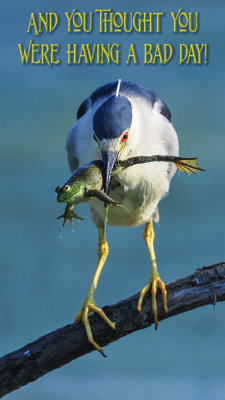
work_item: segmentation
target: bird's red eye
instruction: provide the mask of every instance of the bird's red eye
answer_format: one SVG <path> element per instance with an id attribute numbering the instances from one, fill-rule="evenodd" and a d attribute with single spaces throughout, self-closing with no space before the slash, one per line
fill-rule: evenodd
<path id="1" fill-rule="evenodd" d="M 122 142 L 125 142 L 128 138 L 128 132 L 125 132 L 122 137 Z"/>

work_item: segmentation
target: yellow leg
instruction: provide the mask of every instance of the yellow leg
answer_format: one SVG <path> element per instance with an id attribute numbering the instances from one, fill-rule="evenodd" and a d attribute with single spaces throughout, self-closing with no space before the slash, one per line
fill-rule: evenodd
<path id="1" fill-rule="evenodd" d="M 94 341 L 88 316 L 91 312 L 95 312 L 99 314 L 109 326 L 113 329 L 115 329 L 115 325 L 106 315 L 101 308 L 97 307 L 94 301 L 94 296 L 97 286 L 100 275 L 108 254 L 108 244 L 106 240 L 105 233 L 105 227 L 103 228 L 99 228 L 98 233 L 99 233 L 98 252 L 98 260 L 96 269 L 89 289 L 83 305 L 81 309 L 77 315 L 76 314 L 75 323 L 79 323 L 82 317 L 86 331 L 89 343 L 90 342 L 104 357 L 104 353 L 101 347 Z"/>
<path id="2" fill-rule="evenodd" d="M 162 292 L 164 308 L 165 312 L 168 313 L 167 302 L 167 293 L 165 285 L 163 281 L 161 280 L 157 270 L 157 267 L 153 242 L 154 244 L 154 236 L 155 236 L 154 232 L 152 219 L 146 224 L 143 237 L 146 243 L 149 252 L 151 263 L 151 273 L 150 278 L 146 286 L 141 290 L 137 307 L 137 311 L 141 311 L 142 305 L 144 298 L 145 294 L 151 289 L 152 299 L 152 308 L 154 316 L 155 328 L 156 330 L 158 325 L 157 308 L 157 300 L 156 298 L 158 286 Z"/>

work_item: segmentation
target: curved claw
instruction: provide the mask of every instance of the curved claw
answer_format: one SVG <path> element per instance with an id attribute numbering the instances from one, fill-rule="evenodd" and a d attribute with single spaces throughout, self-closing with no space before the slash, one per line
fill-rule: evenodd
<path id="1" fill-rule="evenodd" d="M 166 288 L 164 283 L 159 276 L 152 275 L 149 280 L 146 286 L 141 290 L 137 307 L 137 311 L 141 311 L 144 298 L 147 292 L 151 289 L 152 299 L 152 309 L 154 316 L 155 329 L 157 329 L 158 325 L 157 298 L 157 292 L 158 286 L 161 290 L 163 299 L 164 310 L 167 314 L 168 313 L 167 302 L 167 293 Z"/>
<path id="2" fill-rule="evenodd" d="M 77 325 L 83 318 L 83 323 L 85 327 L 86 332 L 89 343 L 93 345 L 105 358 L 106 356 L 104 353 L 102 348 L 94 340 L 90 324 L 89 319 L 88 317 L 91 312 L 95 312 L 99 314 L 102 319 L 113 329 L 115 330 L 116 328 L 115 323 L 112 322 L 106 315 L 102 309 L 96 306 L 94 302 L 90 301 L 86 301 L 83 306 L 76 316 L 74 321 Z"/>

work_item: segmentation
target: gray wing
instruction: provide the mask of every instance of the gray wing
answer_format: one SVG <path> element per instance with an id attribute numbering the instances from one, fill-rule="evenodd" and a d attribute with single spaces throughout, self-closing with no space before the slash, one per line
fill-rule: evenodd
<path id="1" fill-rule="evenodd" d="M 157 223 L 159 222 L 159 213 L 158 206 L 157 206 L 152 216 L 153 220 Z"/>
<path id="2" fill-rule="evenodd" d="M 76 156 L 75 148 L 74 143 L 74 136 L 71 135 L 70 137 L 68 136 L 66 145 L 67 155 L 69 165 L 71 172 L 75 171 L 79 166 L 79 161 Z"/>
<path id="3" fill-rule="evenodd" d="M 82 103 L 78 109 L 77 114 L 77 122 L 72 128 L 69 133 L 67 137 L 66 144 L 67 156 L 69 165 L 71 172 L 75 171 L 79 166 L 79 160 L 76 153 L 76 135 L 80 118 L 85 115 L 88 110 L 92 107 L 92 102 L 90 97 L 83 102 Z"/>

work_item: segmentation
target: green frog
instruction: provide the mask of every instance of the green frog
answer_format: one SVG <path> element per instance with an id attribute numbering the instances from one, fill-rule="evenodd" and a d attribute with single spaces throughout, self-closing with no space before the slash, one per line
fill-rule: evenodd
<path id="1" fill-rule="evenodd" d="M 122 204 L 115 201 L 103 191 L 103 165 L 101 160 L 96 160 L 86 164 L 74 171 L 64 185 L 56 187 L 55 191 L 57 194 L 57 202 L 67 202 L 64 214 L 56 218 L 64 218 L 63 226 L 65 226 L 68 219 L 73 226 L 73 222 L 72 218 L 83 220 L 83 218 L 79 217 L 74 211 L 74 206 L 82 202 L 87 202 L 94 198 L 97 198 L 105 203 L 106 208 L 112 205 L 115 206 L 122 206 Z M 188 173 L 195 173 L 202 169 L 198 166 L 196 158 L 189 158 L 170 156 L 155 155 L 150 157 L 145 156 L 133 157 L 123 161 L 116 162 L 113 170 L 111 186 L 116 185 L 116 175 L 127 168 L 137 164 L 152 162 L 171 162 L 175 164 L 178 170 Z"/>

